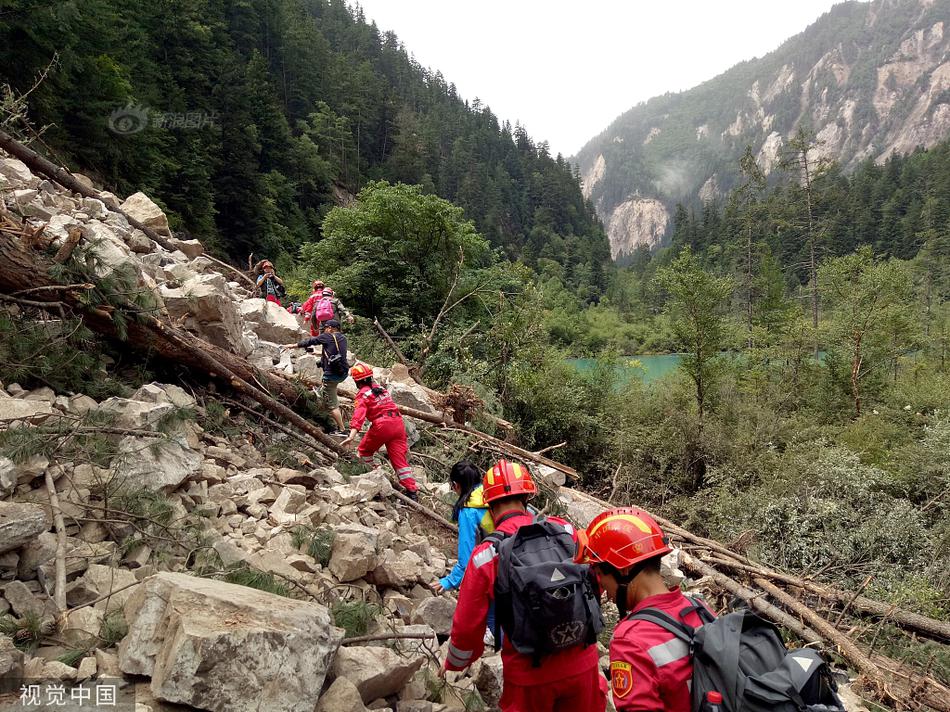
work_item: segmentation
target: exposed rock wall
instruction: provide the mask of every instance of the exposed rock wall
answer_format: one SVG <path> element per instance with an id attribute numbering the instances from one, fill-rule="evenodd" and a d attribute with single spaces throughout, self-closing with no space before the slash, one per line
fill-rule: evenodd
<path id="1" fill-rule="evenodd" d="M 801 124 L 812 128 L 820 142 L 811 157 L 839 161 L 846 169 L 870 157 L 881 162 L 894 152 L 911 152 L 918 146 L 932 146 L 950 135 L 950 0 L 875 0 L 869 3 L 848 3 L 837 6 L 802 33 L 764 57 L 747 62 L 689 91 L 655 98 L 628 111 L 574 157 L 584 178 L 584 190 L 609 228 L 613 257 L 619 258 L 641 243 L 655 247 L 665 239 L 668 220 L 657 236 L 655 230 L 663 220 L 643 218 L 645 210 L 657 217 L 658 212 L 644 201 L 660 201 L 670 213 L 676 202 L 715 200 L 729 192 L 737 180 L 739 158 L 747 145 L 751 146 L 765 175 L 780 170 L 780 151 Z M 684 115 L 693 123 L 683 127 Z"/>

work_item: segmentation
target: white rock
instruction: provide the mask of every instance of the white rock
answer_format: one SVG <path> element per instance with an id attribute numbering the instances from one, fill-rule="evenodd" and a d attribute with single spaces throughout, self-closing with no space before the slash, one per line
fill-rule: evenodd
<path id="1" fill-rule="evenodd" d="M 204 253 L 204 247 L 197 239 L 183 240 L 173 237 L 168 240 L 172 246 L 184 253 L 190 259 L 194 259 L 200 256 Z"/>
<path id="2" fill-rule="evenodd" d="M 243 322 L 237 307 L 233 301 L 223 276 L 210 274 L 197 276 L 184 282 L 179 288 L 172 288 L 164 284 L 160 289 L 161 296 L 172 320 L 183 323 L 184 327 L 215 344 L 243 356 L 247 353 L 243 338 Z"/>
<path id="3" fill-rule="evenodd" d="M 132 400 L 154 403 L 169 403 L 179 408 L 190 408 L 195 406 L 196 402 L 195 398 L 179 386 L 172 384 L 163 384 L 154 382 L 141 387 L 131 396 Z"/>
<path id="4" fill-rule="evenodd" d="M 120 206 L 121 211 L 163 236 L 171 236 L 167 218 L 161 208 L 142 192 L 137 192 L 126 199 Z"/>
<path id="5" fill-rule="evenodd" d="M 114 418 L 115 425 L 121 428 L 138 429 L 152 429 L 164 415 L 173 410 L 171 403 L 145 402 L 140 400 L 112 397 L 98 405 L 97 412 Z"/>
<path id="6" fill-rule="evenodd" d="M 295 369 L 298 376 L 303 380 L 319 384 L 322 380 L 322 371 L 319 358 L 310 354 L 306 354 L 296 359 Z"/>
<path id="7" fill-rule="evenodd" d="M 94 643 L 97 639 L 103 622 L 104 614 L 102 610 L 87 606 L 76 610 L 70 613 L 61 632 L 62 637 L 69 643 L 78 647 Z"/>
<path id="8" fill-rule="evenodd" d="M 361 578 L 377 567 L 377 544 L 378 534 L 376 530 L 357 525 L 346 525 L 335 528 L 331 554 L 328 566 L 331 573 L 342 582 L 350 582 Z"/>
<path id="9" fill-rule="evenodd" d="M 84 197 L 82 200 L 82 207 L 83 211 L 93 218 L 100 218 L 105 217 L 108 211 L 104 203 L 100 200 L 94 198 Z"/>
<path id="10" fill-rule="evenodd" d="M 151 675 L 151 691 L 158 699 L 210 710 L 288 712 L 311 712 L 322 688 L 328 668 L 344 632 L 332 626 L 329 610 L 317 604 L 289 599 L 245 587 L 180 574 L 160 573 L 147 580 L 135 592 L 126 610 L 131 628 L 119 647 L 120 667 L 126 674 Z"/>
<path id="11" fill-rule="evenodd" d="M 377 585 L 391 587 L 403 587 L 421 581 L 421 577 L 425 572 L 423 559 L 414 552 L 408 550 L 397 553 L 390 549 L 384 552 L 380 557 L 378 565 L 372 572 L 369 578 Z"/>
<path id="12" fill-rule="evenodd" d="M 246 322 L 250 324 L 255 334 L 261 339 L 279 344 L 290 343 L 296 343 L 302 336 L 301 328 L 295 316 L 273 303 L 258 298 L 244 300 L 240 305 L 241 314 Z"/>
<path id="13" fill-rule="evenodd" d="M 366 708 L 357 687 L 349 679 L 339 676 L 321 697 L 314 712 L 366 712 Z"/>
<path id="14" fill-rule="evenodd" d="M 24 656 L 23 652 L 16 648 L 11 639 L 5 636 L 0 636 L 0 678 L 6 683 L 12 686 L 12 690 L 17 688 L 23 676 Z"/>
<path id="15" fill-rule="evenodd" d="M 410 621 L 415 624 L 426 624 L 432 627 L 438 635 L 447 636 L 451 633 L 453 619 L 455 611 L 455 601 L 446 596 L 437 596 L 422 601 L 416 606 Z"/>
<path id="16" fill-rule="evenodd" d="M 364 704 L 399 692 L 408 682 L 425 661 L 425 656 L 405 657 L 387 648 L 363 646 L 340 647 L 333 665 L 333 678 L 347 678 L 357 687 Z"/>
<path id="17" fill-rule="evenodd" d="M 69 397 L 68 402 L 67 412 L 74 415 L 86 415 L 91 411 L 97 409 L 98 403 L 90 397 L 83 394 L 75 394 Z"/>
<path id="18" fill-rule="evenodd" d="M 94 606 L 101 611 L 108 612 L 124 608 L 127 601 L 133 593 L 134 587 L 127 587 L 136 583 L 137 579 L 132 571 L 96 564 L 91 564 L 82 577 L 71 583 L 67 590 L 67 601 L 70 607 L 88 603 L 112 593 L 109 599 L 100 601 Z"/>
<path id="19" fill-rule="evenodd" d="M 82 659 L 78 668 L 77 675 L 77 680 L 82 681 L 91 679 L 96 676 L 98 670 L 97 661 L 93 655 Z"/>
<path id="20" fill-rule="evenodd" d="M 39 183 L 39 180 L 35 178 L 29 169 L 26 164 L 14 158 L 2 158 L 0 161 L 0 175 L 2 175 L 10 181 L 12 187 L 25 186 Z"/>
<path id="21" fill-rule="evenodd" d="M 0 502 L 0 553 L 14 550 L 26 543 L 31 541 L 40 534 L 47 531 L 51 525 L 51 520 L 45 508 L 36 505 L 20 503 Z"/>
<path id="22" fill-rule="evenodd" d="M 0 423 L 20 421 L 36 424 L 42 423 L 55 413 L 54 409 L 50 403 L 44 401 L 17 399 L 4 399 L 0 408 Z"/>
<path id="23" fill-rule="evenodd" d="M 174 439 L 152 438 L 138 438 L 129 435 L 120 441 L 119 453 L 114 464 L 117 476 L 123 479 L 128 488 L 142 488 L 154 491 L 173 491 L 201 471 L 203 460 L 202 456 Z"/>

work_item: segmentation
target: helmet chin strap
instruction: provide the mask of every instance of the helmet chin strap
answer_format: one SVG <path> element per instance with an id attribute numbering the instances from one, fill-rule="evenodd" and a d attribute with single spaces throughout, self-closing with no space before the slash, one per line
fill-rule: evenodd
<path id="1" fill-rule="evenodd" d="M 619 612 L 619 616 L 621 620 L 625 618 L 627 614 L 627 603 L 628 583 L 622 583 L 618 585 L 615 597 L 615 603 L 617 606 Z"/>
<path id="2" fill-rule="evenodd" d="M 615 597 L 615 603 L 617 606 L 621 620 L 625 618 L 628 612 L 627 602 L 628 594 L 628 589 L 633 580 L 639 572 L 635 570 L 625 575 L 617 576 L 618 585 Z"/>

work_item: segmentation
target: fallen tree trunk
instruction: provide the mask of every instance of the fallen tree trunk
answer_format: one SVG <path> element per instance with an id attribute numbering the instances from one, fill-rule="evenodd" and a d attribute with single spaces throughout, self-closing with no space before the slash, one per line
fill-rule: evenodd
<path id="1" fill-rule="evenodd" d="M 800 589 L 821 598 L 835 603 L 847 605 L 856 612 L 885 620 L 905 629 L 913 631 L 940 642 L 950 642 L 950 623 L 938 620 L 860 595 L 855 595 L 838 589 L 764 567 L 716 557 L 712 563 L 747 573 L 762 576 Z"/>
<path id="2" fill-rule="evenodd" d="M 54 311 L 66 308 L 79 316 L 90 329 L 109 338 L 119 340 L 137 350 L 154 352 L 169 360 L 200 372 L 253 399 L 269 411 L 312 437 L 339 457 L 346 457 L 348 453 L 318 427 L 292 410 L 290 406 L 306 402 L 309 396 L 300 386 L 254 367 L 245 359 L 207 342 L 154 316 L 130 307 L 126 321 L 124 338 L 120 338 L 112 313 L 93 304 L 82 303 L 79 293 L 50 289 L 37 292 L 34 301 Z M 10 294 L 22 289 L 24 285 L 53 287 L 58 283 L 49 275 L 51 263 L 46 255 L 35 250 L 28 250 L 18 241 L 2 234 L 0 241 L 0 293 Z"/>
<path id="3" fill-rule="evenodd" d="M 865 683 L 876 698 L 887 701 L 897 701 L 878 668 L 867 655 L 863 653 L 851 639 L 839 631 L 829 622 L 820 616 L 796 598 L 785 592 L 763 577 L 759 576 L 753 579 L 755 584 L 767 592 L 787 610 L 795 612 L 800 618 L 834 646 L 843 657 L 863 676 Z"/>
<path id="4" fill-rule="evenodd" d="M 764 600 L 764 595 L 753 591 L 728 577 L 697 558 L 685 554 L 681 559 L 683 566 L 694 575 L 707 578 L 720 588 L 743 600 L 753 609 L 772 621 L 789 629 L 809 644 L 822 644 L 823 639 L 817 632 L 785 612 Z"/>

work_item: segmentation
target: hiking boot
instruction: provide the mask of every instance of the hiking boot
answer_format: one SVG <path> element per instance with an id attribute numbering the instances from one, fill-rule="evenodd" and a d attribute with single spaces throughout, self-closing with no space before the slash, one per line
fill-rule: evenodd
<path id="1" fill-rule="evenodd" d="M 406 491 L 405 494 L 408 498 L 416 502 L 420 501 L 419 500 L 418 493 L 417 491 Z"/>

